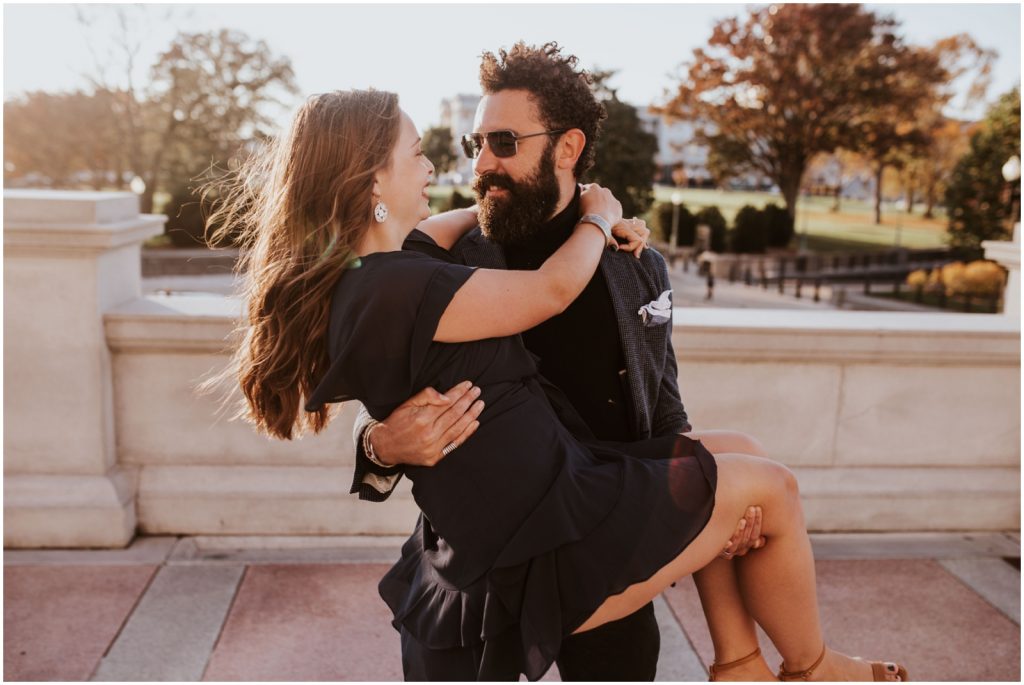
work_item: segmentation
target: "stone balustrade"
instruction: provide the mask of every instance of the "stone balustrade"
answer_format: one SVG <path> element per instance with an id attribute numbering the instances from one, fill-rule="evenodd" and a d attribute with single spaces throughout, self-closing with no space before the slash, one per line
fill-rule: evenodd
<path id="1" fill-rule="evenodd" d="M 5 544 L 17 546 L 118 546 L 128 542 L 137 530 L 135 472 L 122 466 L 118 453 L 112 363 L 102 316 L 110 309 L 141 297 L 140 248 L 143 239 L 162 233 L 165 216 L 139 216 L 138 200 L 133 194 L 32 191 L 4 191 L 4 477 Z"/>
<path id="2" fill-rule="evenodd" d="M 124 546 L 134 534 L 311 535 L 401 534 L 410 530 L 417 511 L 406 482 L 386 504 L 365 503 L 349 494 L 353 453 L 350 431 L 354 410 L 346 404 L 325 432 L 282 443 L 256 434 L 248 423 L 230 419 L 234 405 L 221 405 L 219 395 L 198 395 L 196 384 L 223 367 L 241 302 L 211 295 L 140 295 L 138 245 L 144 237 L 158 232 L 163 219 L 129 212 L 130 194 L 53 195 L 6 191 L 5 196 L 5 546 Z M 878 312 L 676 309 L 674 332 L 681 391 L 693 424 L 699 429 L 734 428 L 759 437 L 772 456 L 795 468 L 812 530 L 1018 530 L 1020 510 L 1020 316 Z"/>
<path id="3" fill-rule="evenodd" d="M 1005 268 L 1008 272 L 1004 299 L 1003 314 L 1017 319 L 1021 319 L 1021 291 L 1020 268 L 1021 249 L 1020 234 L 1021 223 L 1015 223 L 1011 241 L 983 241 L 982 245 L 986 258 L 995 261 Z"/>

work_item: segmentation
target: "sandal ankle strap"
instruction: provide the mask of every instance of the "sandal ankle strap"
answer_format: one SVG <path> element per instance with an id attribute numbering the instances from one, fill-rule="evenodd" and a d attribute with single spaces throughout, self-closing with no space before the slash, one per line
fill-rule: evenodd
<path id="1" fill-rule="evenodd" d="M 714 663 L 709 667 L 709 674 L 713 680 L 717 674 L 729 669 L 740 666 L 753 660 L 762 655 L 759 646 L 755 651 L 748 655 L 736 660 L 720 664 Z"/>
<path id="2" fill-rule="evenodd" d="M 823 643 L 822 651 L 817 660 L 808 668 L 802 671 L 786 671 L 783 667 L 785 662 L 781 665 L 777 677 L 781 680 L 801 680 L 808 681 L 815 670 L 823 661 L 827 651 L 826 647 Z"/>

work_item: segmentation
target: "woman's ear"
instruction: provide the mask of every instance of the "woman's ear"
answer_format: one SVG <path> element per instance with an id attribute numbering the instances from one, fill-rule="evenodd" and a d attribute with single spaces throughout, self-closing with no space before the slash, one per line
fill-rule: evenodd
<path id="1" fill-rule="evenodd" d="M 586 144 L 586 136 L 579 128 L 574 128 L 565 132 L 556 148 L 556 168 L 573 170 Z"/>

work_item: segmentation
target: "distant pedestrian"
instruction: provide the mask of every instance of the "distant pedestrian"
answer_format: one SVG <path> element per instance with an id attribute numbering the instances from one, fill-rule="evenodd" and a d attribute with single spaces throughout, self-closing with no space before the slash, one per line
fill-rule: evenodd
<path id="1" fill-rule="evenodd" d="M 714 283 L 714 276 L 713 271 L 710 264 L 708 264 L 706 279 L 707 287 L 707 291 L 705 299 L 710 301 L 713 297 Z"/>

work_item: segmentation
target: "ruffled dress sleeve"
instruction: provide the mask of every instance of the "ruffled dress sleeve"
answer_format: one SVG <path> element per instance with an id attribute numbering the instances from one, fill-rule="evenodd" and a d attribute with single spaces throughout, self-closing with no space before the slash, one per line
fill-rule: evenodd
<path id="1" fill-rule="evenodd" d="M 363 402 L 372 416 L 380 419 L 421 389 L 415 382 L 425 361 L 441 318 L 455 294 L 474 272 L 474 268 L 445 262 L 418 252 L 402 251 L 374 254 L 362 259 L 358 267 L 349 269 L 340 277 L 332 296 L 328 340 L 330 367 L 306 403 L 306 411 L 316 411 L 327 403 L 357 399 Z"/>

